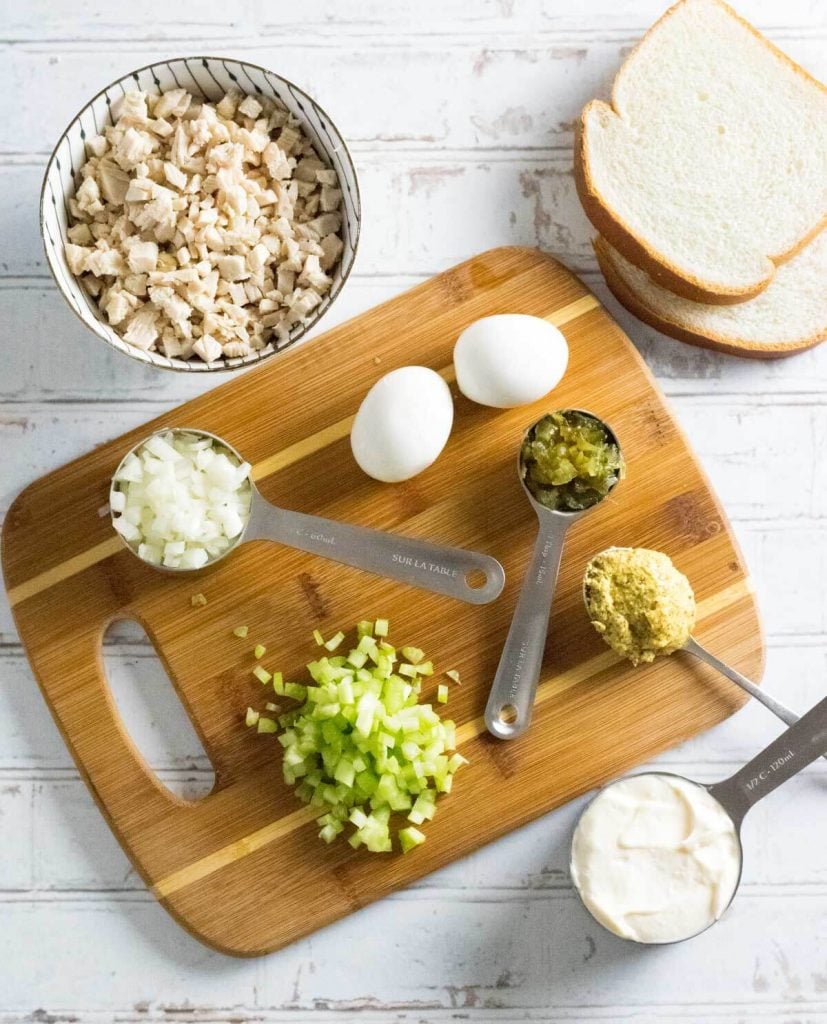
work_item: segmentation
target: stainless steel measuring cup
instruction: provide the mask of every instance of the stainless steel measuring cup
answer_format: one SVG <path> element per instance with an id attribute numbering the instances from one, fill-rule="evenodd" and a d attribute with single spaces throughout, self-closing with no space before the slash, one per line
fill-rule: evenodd
<path id="1" fill-rule="evenodd" d="M 474 604 L 483 604 L 493 601 L 501 593 L 505 578 L 502 566 L 494 557 L 459 548 L 444 546 L 279 508 L 263 497 L 250 476 L 251 506 L 245 526 L 226 549 L 198 569 L 152 565 L 161 571 L 193 573 L 213 565 L 245 541 L 260 539 L 270 540 L 387 578 Z M 164 428 L 147 437 L 127 453 L 116 471 L 153 436 L 179 433 L 212 440 L 236 458 L 240 464 L 244 461 L 240 453 L 223 439 L 212 433 L 196 428 Z M 123 544 L 139 559 L 139 553 L 122 537 Z"/>
<path id="2" fill-rule="evenodd" d="M 667 775 L 703 788 L 715 799 L 731 820 L 738 843 L 740 858 L 738 878 L 724 912 L 731 905 L 740 884 L 743 866 L 742 823 L 747 813 L 755 804 L 794 776 L 827 751 L 827 697 L 806 713 L 731 777 L 710 785 L 706 785 L 673 773 L 661 772 L 647 772 L 642 775 Z M 662 943 L 643 943 L 624 937 L 628 941 L 643 945 L 666 945 L 688 940 L 705 931 L 719 919 L 720 915 L 698 931 L 683 938 Z M 575 834 L 582 818 L 591 805 L 608 789 L 625 780 L 620 778 L 604 787 L 582 811 L 575 826 Z M 575 880 L 575 888 L 586 910 L 591 913 Z M 607 927 L 595 917 L 601 927 Z"/>
<path id="3" fill-rule="evenodd" d="M 522 450 L 525 439 L 544 417 L 541 417 L 526 430 L 521 441 L 518 456 L 518 473 L 521 484 L 538 518 L 539 529 L 534 549 L 491 689 L 485 712 L 485 720 L 488 731 L 500 739 L 513 739 L 522 734 L 530 722 L 543 659 L 552 603 L 567 531 L 579 519 L 590 512 L 599 502 L 585 509 L 577 511 L 562 511 L 550 509 L 537 501 L 526 484 L 523 471 Z M 620 449 L 616 436 L 608 424 L 592 413 L 581 410 L 562 410 L 587 416 L 603 426 L 610 441 Z"/>

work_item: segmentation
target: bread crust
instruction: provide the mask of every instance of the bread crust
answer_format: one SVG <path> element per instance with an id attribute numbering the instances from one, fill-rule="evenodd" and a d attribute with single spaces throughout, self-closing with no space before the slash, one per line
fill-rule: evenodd
<path id="1" fill-rule="evenodd" d="M 692 345 L 745 358 L 772 360 L 791 356 L 816 346 L 827 340 L 827 328 L 794 342 L 781 345 L 766 345 L 746 340 L 741 341 L 717 333 L 701 334 L 676 321 L 670 320 L 653 311 L 617 271 L 603 239 L 598 236 L 592 242 L 600 269 L 611 292 L 625 308 L 639 319 L 664 334 Z"/>
<path id="2" fill-rule="evenodd" d="M 795 256 L 827 225 L 827 212 L 795 245 L 785 252 L 765 255 L 769 265 L 766 275 L 748 289 L 725 289 L 682 271 L 637 234 L 603 199 L 594 182 L 589 165 L 586 120 L 589 111 L 600 106 L 608 106 L 614 115 L 619 117 L 615 97 L 618 82 L 627 64 L 644 44 L 651 33 L 690 0 L 679 0 L 648 30 L 618 71 L 614 79 L 610 105 L 595 99 L 586 104 L 575 127 L 574 176 L 578 195 L 588 218 L 601 235 L 626 258 L 648 273 L 655 282 L 683 297 L 706 304 L 733 304 L 753 298 L 768 286 L 774 275 L 777 265 Z M 776 46 L 722 0 L 711 0 L 747 29 L 794 72 L 826 94 L 827 88 Z"/>

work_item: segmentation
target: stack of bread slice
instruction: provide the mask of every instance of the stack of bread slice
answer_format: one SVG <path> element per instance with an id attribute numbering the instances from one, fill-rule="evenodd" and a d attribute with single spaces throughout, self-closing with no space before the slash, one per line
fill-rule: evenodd
<path id="1" fill-rule="evenodd" d="M 681 0 L 653 26 L 617 73 L 610 104 L 592 100 L 581 113 L 575 157 L 575 176 L 584 210 L 601 235 L 594 241 L 599 264 L 615 297 L 643 320 L 681 340 L 743 355 L 774 357 L 796 352 L 827 339 L 827 90 L 720 0 Z"/>

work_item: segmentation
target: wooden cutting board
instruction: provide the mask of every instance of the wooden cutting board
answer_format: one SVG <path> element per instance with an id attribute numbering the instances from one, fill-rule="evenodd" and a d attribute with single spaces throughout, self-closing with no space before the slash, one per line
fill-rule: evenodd
<path id="1" fill-rule="evenodd" d="M 30 485 L 15 501 L 2 532 L 5 579 L 19 631 L 44 696 L 92 794 L 143 879 L 173 916 L 196 937 L 227 954 L 255 955 L 274 950 L 468 853 L 730 715 L 744 695 L 705 667 L 680 655 L 637 670 L 619 662 L 592 631 L 581 606 L 580 583 L 587 558 L 608 545 L 640 545 L 665 550 L 691 579 L 699 599 L 699 638 L 753 679 L 763 672 L 761 628 L 747 572 L 721 507 L 636 349 L 587 289 L 561 265 L 534 250 L 494 249 L 96 450 Z M 317 625 L 326 635 L 377 614 L 391 618 L 393 642 L 420 644 L 441 670 L 459 669 L 463 686 L 453 688 L 448 710 L 458 723 L 461 750 L 470 760 L 427 830 L 428 842 L 409 855 L 373 855 L 319 842 L 311 816 L 281 781 L 278 744 L 244 728 L 245 708 L 268 699 L 251 673 L 253 643 L 266 644 L 264 664 L 297 679 L 316 650 L 310 633 Z M 495 603 L 480 607 L 425 593 L 266 542 L 250 543 L 198 578 L 160 575 L 123 550 L 101 513 L 111 475 L 125 451 L 162 424 L 201 427 L 225 437 L 249 459 L 263 494 L 283 506 L 492 553 L 505 565 L 507 588 Z M 452 380 L 451 351 L 459 331 L 481 315 L 516 311 L 543 317 L 563 328 L 571 349 L 569 371 L 552 396 L 531 407 L 502 411 L 474 405 L 455 392 L 455 428 L 438 463 L 407 484 L 383 485 L 366 478 L 354 464 L 347 444 L 350 421 L 367 389 L 381 374 L 406 363 L 429 365 Z M 486 735 L 481 717 L 535 534 L 535 520 L 516 477 L 516 451 L 523 429 L 548 408 L 584 407 L 609 420 L 622 442 L 628 477 L 604 503 L 570 530 L 533 723 L 525 737 L 504 743 Z M 112 620 L 138 619 L 153 641 L 216 769 L 215 790 L 191 804 L 170 794 L 145 764 L 119 721 L 102 666 L 101 637 Z M 231 635 L 240 623 L 250 627 L 247 641 Z M 197 591 L 209 598 L 203 609 L 190 606 Z"/>

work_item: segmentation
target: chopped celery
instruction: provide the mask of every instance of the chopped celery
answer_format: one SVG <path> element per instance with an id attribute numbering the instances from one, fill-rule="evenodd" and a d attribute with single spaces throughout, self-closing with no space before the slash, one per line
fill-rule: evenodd
<path id="1" fill-rule="evenodd" d="M 461 685 L 460 673 L 456 670 L 448 670 L 444 673 L 447 677 L 458 685 Z"/>
<path id="2" fill-rule="evenodd" d="M 256 660 L 260 660 L 266 652 L 266 647 L 258 643 L 254 649 L 253 653 Z"/>
<path id="3" fill-rule="evenodd" d="M 323 636 L 320 631 L 317 629 L 313 631 L 313 636 L 317 645 L 322 647 L 324 644 L 324 640 Z"/>
<path id="4" fill-rule="evenodd" d="M 239 638 L 243 639 L 247 637 L 248 633 L 248 627 L 246 625 L 237 627 L 233 631 L 233 635 Z"/>
<path id="5" fill-rule="evenodd" d="M 248 727 L 252 727 L 258 723 L 260 717 L 259 712 L 248 706 L 246 714 L 245 723 Z"/>
<path id="6" fill-rule="evenodd" d="M 432 705 L 418 703 L 421 677 L 433 674 L 433 666 L 418 647 L 407 647 L 400 653 L 405 660 L 397 665 L 397 650 L 387 641 L 388 621 L 380 619 L 358 623 L 356 647 L 345 657 L 331 654 L 344 642 L 344 633 L 338 632 L 325 643 L 318 629 L 314 635 L 323 656 L 307 665 L 312 684 L 284 683 L 281 672 L 272 677 L 275 693 L 301 701 L 301 706 L 277 719 L 256 718 L 259 731 L 271 732 L 280 727 L 284 778 L 299 799 L 319 809 L 320 838 L 331 843 L 350 824 L 355 831 L 347 839 L 352 847 L 379 853 L 392 849 L 391 814 L 406 813 L 410 824 L 398 830 L 398 839 L 404 853 L 425 841 L 417 827 L 435 815 L 437 794 L 450 791 L 455 770 L 466 761 L 454 752 L 455 732 L 454 722 L 442 721 Z M 447 699 L 448 686 L 439 686 L 437 700 Z M 267 704 L 267 710 L 276 712 L 276 705 Z"/>
<path id="7" fill-rule="evenodd" d="M 440 684 L 437 689 L 437 699 L 438 703 L 445 704 L 448 702 L 449 693 L 447 684 Z"/>
<path id="8" fill-rule="evenodd" d="M 356 649 L 349 652 L 348 659 L 348 663 L 357 670 L 362 668 L 368 660 L 368 656 L 364 651 L 356 650 Z"/>
<path id="9" fill-rule="evenodd" d="M 264 686 L 271 682 L 272 677 L 270 673 L 265 670 L 262 666 L 258 665 L 252 670 L 252 673 Z"/>
<path id="10" fill-rule="evenodd" d="M 339 631 L 324 644 L 324 647 L 331 652 L 335 651 L 340 645 L 345 638 L 345 634 L 343 632 Z"/>
<path id="11" fill-rule="evenodd" d="M 406 853 L 417 846 L 425 842 L 425 835 L 412 825 L 399 830 L 399 839 L 403 853 Z"/>
<path id="12" fill-rule="evenodd" d="M 357 652 L 364 653 L 370 658 L 375 661 L 378 655 L 378 648 L 374 637 L 370 635 L 365 635 L 359 639 L 357 646 Z"/>

